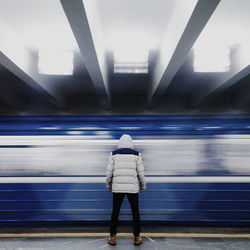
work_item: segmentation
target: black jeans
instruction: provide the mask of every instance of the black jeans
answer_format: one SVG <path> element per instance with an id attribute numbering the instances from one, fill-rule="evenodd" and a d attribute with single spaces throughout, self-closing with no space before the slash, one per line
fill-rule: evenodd
<path id="1" fill-rule="evenodd" d="M 132 212 L 133 218 L 133 232 L 134 236 L 139 236 L 140 234 L 141 229 L 140 226 L 140 219 L 138 201 L 138 193 L 113 193 L 113 209 L 111 217 L 110 234 L 111 236 L 116 235 L 117 231 L 118 221 L 121 205 L 123 200 L 126 194 L 129 201 Z"/>

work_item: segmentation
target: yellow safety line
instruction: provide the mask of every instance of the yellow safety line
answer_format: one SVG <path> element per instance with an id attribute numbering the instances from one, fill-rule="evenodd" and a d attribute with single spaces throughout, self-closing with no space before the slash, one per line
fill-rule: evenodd
<path id="1" fill-rule="evenodd" d="M 5 234 L 0 234 L 0 238 L 18 238 L 22 237 L 26 238 L 45 237 L 108 237 L 110 233 L 7 233 Z M 141 236 L 148 237 L 166 237 L 187 238 L 191 238 L 189 237 L 196 238 L 246 238 L 250 238 L 250 234 L 212 234 L 186 233 L 141 233 Z M 117 236 L 124 237 L 131 237 L 134 235 L 131 233 L 118 233 Z"/>

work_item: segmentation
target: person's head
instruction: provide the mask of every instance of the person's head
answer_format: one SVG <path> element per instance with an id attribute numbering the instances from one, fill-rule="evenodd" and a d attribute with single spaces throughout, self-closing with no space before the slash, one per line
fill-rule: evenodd
<path id="1" fill-rule="evenodd" d="M 131 136 L 127 134 L 123 134 L 120 138 L 118 145 L 119 150 L 121 148 L 129 148 L 133 149 L 133 144 Z"/>

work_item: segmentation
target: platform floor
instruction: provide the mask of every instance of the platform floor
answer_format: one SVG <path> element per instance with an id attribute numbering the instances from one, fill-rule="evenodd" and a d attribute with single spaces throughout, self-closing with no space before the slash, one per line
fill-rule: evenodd
<path id="1" fill-rule="evenodd" d="M 169 238 L 162 237 L 158 238 L 144 237 L 144 241 L 142 245 L 138 246 L 133 246 L 133 237 L 122 237 L 118 238 L 116 246 L 110 246 L 106 241 L 106 237 L 85 237 L 83 238 L 4 238 L 0 239 L 0 249 L 3 250 L 73 250 L 83 250 L 108 249 L 119 249 L 126 250 L 132 249 L 155 250 L 160 250 L 169 249 L 174 250 L 191 249 L 189 250 L 196 249 L 212 250 L 223 249 L 233 249 L 235 250 L 250 249 L 250 238 L 178 238 Z"/>
<path id="2" fill-rule="evenodd" d="M 243 250 L 250 249 L 250 228 L 235 228 L 191 227 L 145 227 L 143 231 L 143 237 L 144 241 L 142 245 L 138 246 L 133 246 L 133 238 L 130 233 L 132 227 L 121 227 L 119 231 L 122 232 L 117 238 L 117 246 L 110 246 L 107 242 L 107 227 L 72 227 L 68 228 L 0 228 L 0 250 L 80 250 L 111 249 L 120 249 L 124 250 L 128 249 L 161 250 L 169 249 L 173 250 L 196 249 L 212 250 L 225 249 Z M 96 236 L 88 236 L 89 233 Z M 157 234 L 162 236 L 158 238 Z"/>

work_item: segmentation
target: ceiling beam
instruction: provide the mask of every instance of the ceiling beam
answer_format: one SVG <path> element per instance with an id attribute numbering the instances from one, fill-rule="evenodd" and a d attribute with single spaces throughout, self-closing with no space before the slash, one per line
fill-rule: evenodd
<path id="1" fill-rule="evenodd" d="M 233 108 L 242 108 L 249 107 L 250 103 L 250 85 L 249 87 L 242 89 L 241 88 L 237 95 L 232 98 L 232 104 Z M 245 79 L 245 80 L 249 82 L 250 78 L 250 66 L 249 64 L 247 71 L 248 69 L 248 74 Z"/>
<path id="2" fill-rule="evenodd" d="M 56 92 L 48 82 L 44 80 L 42 76 L 38 72 L 37 67 L 33 66 L 38 64 L 34 58 L 30 49 L 25 45 L 22 42 L 19 38 L 5 23 L 0 20 L 0 64 L 24 82 L 40 93 L 47 96 L 51 102 L 55 105 L 59 107 L 64 107 L 64 99 L 60 96 Z"/>
<path id="3" fill-rule="evenodd" d="M 247 66 L 241 70 L 230 74 L 230 75 L 224 78 L 224 80 L 220 80 L 215 83 L 213 83 L 213 87 L 215 85 L 217 86 L 205 93 L 201 94 L 198 91 L 198 97 L 194 99 L 191 105 L 192 108 L 195 108 L 202 105 L 203 104 L 213 97 L 221 93 L 228 88 L 232 86 L 250 74 L 250 67 L 249 65 Z M 238 106 L 242 106 L 246 103 L 242 101 L 244 100 L 242 98 L 238 105 Z"/>
<path id="4" fill-rule="evenodd" d="M 176 74 L 179 70 L 193 46 L 196 40 L 204 28 L 213 13 L 220 2 L 220 0 L 209 0 L 187 1 L 182 0 L 176 3 L 176 7 L 165 34 L 164 44 L 161 49 L 160 54 L 152 79 L 152 85 L 148 95 L 148 106 L 150 107 L 159 101 Z"/>
<path id="5" fill-rule="evenodd" d="M 110 104 L 110 95 L 108 79 L 108 69 L 103 47 L 103 40 L 100 34 L 101 30 L 98 24 L 99 18 L 97 14 L 97 9 L 94 0 L 61 0 L 61 3 L 70 25 L 77 42 L 79 48 L 84 62 L 89 74 L 91 79 L 100 98 L 101 103 L 103 107 L 107 108 Z"/>
<path id="6" fill-rule="evenodd" d="M 250 66 L 248 62 L 245 58 L 245 52 L 239 48 L 235 50 L 231 48 L 231 57 L 230 55 L 231 66 L 229 72 L 218 73 L 214 73 L 212 77 L 211 80 L 204 85 L 200 85 L 192 95 L 191 98 L 191 107 L 196 108 L 200 106 L 209 100 L 213 97 L 221 93 L 239 82 L 250 74 Z M 244 105 L 244 101 L 240 100 L 240 104 Z"/>

